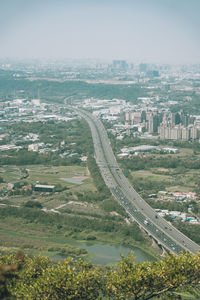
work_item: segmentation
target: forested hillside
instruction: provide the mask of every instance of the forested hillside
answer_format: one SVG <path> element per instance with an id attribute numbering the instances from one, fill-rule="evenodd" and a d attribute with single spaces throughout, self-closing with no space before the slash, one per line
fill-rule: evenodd
<path id="1" fill-rule="evenodd" d="M 171 255 L 167 255 L 165 259 L 155 262 L 135 263 L 133 254 L 122 258 L 117 268 L 112 268 L 98 267 L 80 260 L 75 262 L 70 258 L 56 264 L 44 257 L 40 256 L 28 257 L 21 254 L 0 254 L 0 299 L 69 299 L 79 300 L 100 299 L 164 299 L 199 299 L 200 293 L 199 289 L 200 271 L 200 255 L 193 255 L 189 253 L 181 254 L 175 256 Z"/>

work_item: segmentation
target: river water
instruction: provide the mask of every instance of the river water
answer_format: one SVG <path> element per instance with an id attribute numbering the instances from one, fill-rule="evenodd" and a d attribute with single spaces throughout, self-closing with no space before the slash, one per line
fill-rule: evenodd
<path id="1" fill-rule="evenodd" d="M 96 243 L 92 242 L 83 242 L 72 239 L 70 239 L 66 238 L 66 240 L 61 242 L 72 245 L 79 248 L 83 248 L 86 249 L 89 255 L 84 258 L 88 261 L 90 261 L 94 264 L 102 264 L 100 265 L 114 264 L 118 262 L 121 258 L 121 254 L 125 256 L 126 256 L 132 251 L 133 251 L 135 258 L 135 262 L 151 261 L 156 259 L 141 249 L 136 247 L 132 249 L 126 247 L 113 245 Z M 52 258 L 58 259 L 64 259 L 62 258 L 64 257 L 57 254 L 52 256 Z"/>
<path id="2" fill-rule="evenodd" d="M 113 264 L 120 260 L 121 258 L 120 254 L 121 255 L 122 253 L 125 257 L 126 256 L 132 251 L 130 250 L 132 249 L 121 246 L 110 245 L 104 244 L 98 244 L 80 243 L 79 247 L 86 249 L 89 253 L 94 254 L 89 259 L 92 263 L 97 264 L 105 265 L 108 264 Z M 131 250 L 134 252 L 135 260 L 137 262 L 149 261 L 155 259 L 147 253 L 138 248 L 135 247 L 135 248 Z"/>

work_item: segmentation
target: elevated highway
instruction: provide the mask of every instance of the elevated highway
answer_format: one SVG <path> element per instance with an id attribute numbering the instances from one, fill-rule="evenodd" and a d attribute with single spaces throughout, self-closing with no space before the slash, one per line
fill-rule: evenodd
<path id="1" fill-rule="evenodd" d="M 125 209 L 131 219 L 137 222 L 139 226 L 145 230 L 148 234 L 150 236 L 157 241 L 157 243 L 167 250 L 175 254 L 180 252 L 189 251 L 196 254 L 200 249 L 200 246 L 197 244 L 174 227 L 164 219 L 156 214 L 156 213 L 134 189 L 124 175 L 117 162 L 113 152 L 105 129 L 101 121 L 87 111 L 70 106 L 67 107 L 74 110 L 87 121 L 91 129 L 95 153 L 95 158 L 103 178 L 106 184 L 115 198 Z"/>

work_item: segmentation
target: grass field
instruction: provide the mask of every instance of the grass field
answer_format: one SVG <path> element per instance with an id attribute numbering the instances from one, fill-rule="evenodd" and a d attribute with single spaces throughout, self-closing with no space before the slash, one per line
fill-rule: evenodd
<path id="1" fill-rule="evenodd" d="M 180 174 L 176 174 L 176 169 L 153 168 L 150 170 L 142 170 L 130 172 L 133 178 L 133 182 L 134 182 L 134 178 L 137 179 L 150 180 L 152 183 L 165 185 L 165 190 L 173 192 L 177 191 L 188 192 L 193 192 L 195 188 L 195 178 L 198 174 L 197 170 L 190 170 Z"/>
<path id="2" fill-rule="evenodd" d="M 10 166 L 5 166 L 0 168 L 0 176 L 3 178 L 4 182 L 5 183 L 0 184 L 0 187 L 2 187 L 6 185 L 7 183 L 19 180 L 21 177 L 21 171 L 20 167 Z"/>
<path id="3" fill-rule="evenodd" d="M 130 174 L 134 177 L 145 177 L 143 178 L 147 177 L 154 181 L 158 181 L 162 180 L 167 181 L 172 180 L 172 177 L 168 175 L 155 174 L 154 172 L 156 171 L 153 170 L 138 170 L 140 171 L 135 171 Z"/>
<path id="4" fill-rule="evenodd" d="M 61 166 L 57 167 L 51 166 L 38 166 L 35 165 L 31 166 L 27 166 L 29 177 L 27 178 L 27 182 L 33 184 L 37 182 L 49 184 L 59 184 L 63 186 L 72 187 L 76 187 L 77 185 L 63 181 L 61 178 L 85 177 L 88 177 L 84 181 L 83 185 L 90 185 L 91 189 L 94 190 L 94 187 L 87 168 L 86 167 L 76 166 Z"/>
<path id="5" fill-rule="evenodd" d="M 72 195 L 78 192 L 83 192 L 88 191 L 95 192 L 96 190 L 89 172 L 87 167 L 79 166 L 58 166 L 31 165 L 26 167 L 28 171 L 29 176 L 22 180 L 30 184 L 36 184 L 36 183 L 52 185 L 59 185 L 67 190 L 62 192 L 52 194 L 40 193 L 27 197 L 22 195 L 9 197 L 9 200 L 15 203 L 19 204 L 28 200 L 32 199 L 36 199 L 44 204 L 48 208 L 54 208 L 65 203 L 67 198 L 72 200 L 75 198 L 68 195 Z M 5 166 L 0 168 L 0 176 L 2 176 L 4 181 L 0 186 L 1 187 L 6 187 L 9 182 L 20 181 L 22 174 L 21 167 L 15 166 Z M 81 184 L 77 184 L 71 183 L 61 180 L 61 178 L 78 178 L 80 177 L 86 177 Z"/>
<path id="6" fill-rule="evenodd" d="M 177 154 L 173 154 L 173 155 L 178 156 L 191 156 L 193 153 L 193 149 L 187 148 L 179 148 L 179 152 Z"/>

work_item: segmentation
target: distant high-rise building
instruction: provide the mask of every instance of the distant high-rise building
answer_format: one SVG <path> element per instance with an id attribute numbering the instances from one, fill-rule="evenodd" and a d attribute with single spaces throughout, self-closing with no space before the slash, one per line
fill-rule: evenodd
<path id="1" fill-rule="evenodd" d="M 140 112 L 135 112 L 131 113 L 131 116 L 132 124 L 137 124 L 141 122 L 141 112 L 139 111 Z"/>
<path id="2" fill-rule="evenodd" d="M 180 140 L 182 136 L 182 133 L 181 126 L 177 125 L 179 126 L 172 127 L 170 131 L 170 135 L 169 139 L 176 140 Z"/>
<path id="3" fill-rule="evenodd" d="M 187 140 L 192 139 L 194 140 L 199 138 L 200 136 L 200 127 L 196 127 L 198 126 L 192 124 L 186 127 L 180 124 L 176 126 L 168 125 L 161 124 L 158 129 L 158 134 L 159 132 L 160 139 L 182 140 Z"/>
<path id="4" fill-rule="evenodd" d="M 131 113 L 127 112 L 125 114 L 125 121 L 130 121 L 130 114 Z"/>
<path id="5" fill-rule="evenodd" d="M 177 125 L 181 123 L 181 121 L 180 114 L 178 113 L 172 113 L 171 116 L 172 125 Z"/>
<path id="6" fill-rule="evenodd" d="M 187 115 L 181 114 L 181 122 L 184 126 L 188 126 L 189 122 L 189 116 Z"/>
<path id="7" fill-rule="evenodd" d="M 112 64 L 112 68 L 115 70 L 126 70 L 128 67 L 128 65 L 126 61 L 124 60 L 113 60 Z"/>
<path id="8" fill-rule="evenodd" d="M 146 112 L 143 110 L 141 114 L 141 122 L 146 121 Z"/>
<path id="9" fill-rule="evenodd" d="M 158 77 L 159 77 L 159 72 L 156 70 L 150 70 L 146 73 L 147 75 L 147 76 L 151 78 Z"/>
<path id="10" fill-rule="evenodd" d="M 172 128 L 165 126 L 167 125 L 161 124 L 158 129 L 158 134 L 159 132 L 160 139 L 164 140 L 166 139 L 170 139 L 170 129 Z"/>
<path id="11" fill-rule="evenodd" d="M 148 128 L 147 128 L 149 133 L 156 133 L 158 129 L 158 116 L 157 112 L 147 112 L 146 115 L 146 119 L 148 123 Z"/>
<path id="12" fill-rule="evenodd" d="M 141 63 L 139 66 L 139 71 L 142 72 L 146 72 L 147 70 L 147 64 Z"/>
<path id="13" fill-rule="evenodd" d="M 190 133 L 190 138 L 194 140 L 198 138 L 199 138 L 200 128 L 199 128 L 194 125 L 190 125 L 188 126 Z"/>
<path id="14" fill-rule="evenodd" d="M 188 127 L 182 127 L 181 134 L 181 135 L 182 140 L 189 140 L 190 136 L 190 131 Z"/>

